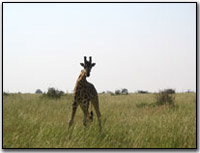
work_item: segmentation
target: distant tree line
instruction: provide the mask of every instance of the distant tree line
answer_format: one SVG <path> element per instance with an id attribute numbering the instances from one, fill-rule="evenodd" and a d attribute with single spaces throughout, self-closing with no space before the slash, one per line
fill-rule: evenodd
<path id="1" fill-rule="evenodd" d="M 139 90 L 135 93 L 142 94 L 148 94 L 150 92 L 147 91 Z"/>
<path id="2" fill-rule="evenodd" d="M 129 94 L 128 89 L 124 88 L 120 89 L 115 90 L 115 92 L 109 91 L 106 92 L 104 91 L 101 93 L 106 93 L 112 95 L 112 96 L 117 95 L 128 95 Z"/>
<path id="3" fill-rule="evenodd" d="M 161 91 L 158 92 L 164 92 L 169 94 L 173 94 L 176 93 L 174 89 L 172 89 L 168 88 L 170 89 L 165 89 Z M 141 90 L 139 90 L 135 93 L 141 94 L 145 94 L 152 93 L 147 91 Z"/>
<path id="4" fill-rule="evenodd" d="M 103 94 L 107 93 L 108 94 L 113 95 L 111 96 L 118 95 L 128 95 L 129 94 L 128 89 L 124 88 L 120 89 L 116 89 L 113 93 L 112 91 L 108 91 L 104 92 L 106 91 L 100 92 Z M 168 88 L 170 89 L 165 89 L 159 92 L 164 92 L 169 94 L 173 94 L 176 93 L 174 89 Z M 141 94 L 149 94 L 152 93 L 146 90 L 138 90 L 134 93 Z"/>

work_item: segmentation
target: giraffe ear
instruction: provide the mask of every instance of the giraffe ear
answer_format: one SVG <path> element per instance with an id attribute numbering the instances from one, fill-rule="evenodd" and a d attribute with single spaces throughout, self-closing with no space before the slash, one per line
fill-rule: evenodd
<path id="1" fill-rule="evenodd" d="M 84 67 L 84 63 L 80 63 L 80 65 Z"/>
<path id="2" fill-rule="evenodd" d="M 96 63 L 92 63 L 92 67 L 96 65 Z"/>

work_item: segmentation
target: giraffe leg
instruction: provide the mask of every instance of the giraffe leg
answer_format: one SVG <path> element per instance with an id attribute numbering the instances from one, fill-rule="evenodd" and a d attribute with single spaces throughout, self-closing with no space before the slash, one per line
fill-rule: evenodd
<path id="1" fill-rule="evenodd" d="M 71 120 L 70 118 L 68 129 L 70 128 L 73 122 L 74 118 L 77 108 L 77 102 L 75 100 L 72 105 L 72 111 Z"/>
<path id="2" fill-rule="evenodd" d="M 88 117 L 91 122 L 93 121 L 93 115 L 92 104 L 91 103 L 89 104 L 90 110 L 90 114 L 88 111 Z"/>
<path id="3" fill-rule="evenodd" d="M 83 111 L 84 115 L 83 122 L 84 127 L 86 128 L 87 117 L 88 113 L 89 102 L 87 101 L 83 101 L 82 106 Z"/>
<path id="4" fill-rule="evenodd" d="M 101 114 L 99 109 L 99 105 L 98 98 L 97 98 L 93 101 L 93 105 L 94 107 L 98 118 L 99 126 L 100 134 L 102 129 L 101 124 Z"/>
<path id="5" fill-rule="evenodd" d="M 84 114 L 84 109 L 85 109 L 84 105 L 80 105 L 81 109 L 83 112 Z M 87 118 L 90 119 L 90 115 L 88 110 L 87 114 Z"/>
<path id="6" fill-rule="evenodd" d="M 91 105 L 93 104 L 89 104 L 88 108 L 87 117 L 86 118 L 88 119 L 87 122 L 88 120 L 92 122 L 93 120 L 93 113 L 92 108 L 90 113 L 89 114 L 89 109 L 90 105 L 93 106 Z M 82 105 L 80 105 L 81 109 L 83 112 L 84 114 L 84 106 Z"/>

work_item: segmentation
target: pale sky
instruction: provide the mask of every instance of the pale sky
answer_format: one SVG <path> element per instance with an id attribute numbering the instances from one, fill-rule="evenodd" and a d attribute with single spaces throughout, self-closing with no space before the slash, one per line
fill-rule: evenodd
<path id="1" fill-rule="evenodd" d="M 138 90 L 147 90 L 151 92 L 157 91 L 168 88 L 172 88 L 179 92 L 189 90 L 196 91 L 196 3 L 3 3 L 3 91 L 10 92 L 34 93 L 38 88 L 46 92 L 49 87 L 54 87 L 57 89 L 70 92 L 72 91 L 82 68 L 80 64 L 83 60 L 83 56 L 91 56 L 96 65 L 92 70 L 90 77 L 86 79 L 95 85 L 98 92 L 127 88 L 130 92 L 134 92 Z"/>

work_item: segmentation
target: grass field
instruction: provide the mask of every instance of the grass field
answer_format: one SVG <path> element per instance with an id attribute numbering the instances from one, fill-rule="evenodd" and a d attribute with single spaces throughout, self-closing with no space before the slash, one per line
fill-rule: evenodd
<path id="1" fill-rule="evenodd" d="M 80 108 L 78 108 L 72 128 L 68 131 L 68 124 L 71 114 L 72 95 L 70 94 L 64 96 L 58 100 L 44 98 L 40 95 L 32 94 L 11 94 L 7 96 L 3 96 L 3 148 L 196 148 L 196 93 L 179 93 L 181 94 L 176 94 L 175 107 L 171 107 L 167 105 L 157 106 L 145 105 L 155 103 L 154 94 L 134 94 L 115 96 L 104 94 L 99 94 L 100 104 L 100 109 L 102 116 L 102 135 L 99 134 L 98 121 L 95 113 L 93 122 L 88 122 L 86 130 L 84 132 L 83 119 L 83 114 Z"/>

